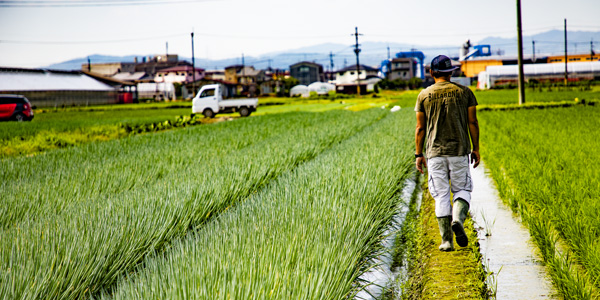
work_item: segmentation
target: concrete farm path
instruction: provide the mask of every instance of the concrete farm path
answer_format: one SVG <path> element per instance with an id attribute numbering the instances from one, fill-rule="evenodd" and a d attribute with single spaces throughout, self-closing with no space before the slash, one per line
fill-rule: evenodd
<path id="1" fill-rule="evenodd" d="M 555 291 L 540 257 L 536 251 L 528 230 L 502 201 L 491 178 L 487 176 L 485 167 L 482 163 L 478 168 L 471 169 L 474 186 L 472 194 L 471 215 L 480 229 L 478 235 L 483 262 L 487 265 L 487 269 L 494 272 L 497 289 L 496 299 L 500 300 L 507 299 L 513 300 L 526 299 L 557 299 Z M 491 233 L 490 237 L 485 235 Z"/>

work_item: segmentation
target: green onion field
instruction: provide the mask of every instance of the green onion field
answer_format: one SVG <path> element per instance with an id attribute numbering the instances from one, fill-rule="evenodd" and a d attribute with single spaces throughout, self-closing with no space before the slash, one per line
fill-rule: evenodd
<path id="1" fill-rule="evenodd" d="M 0 122 L 0 299 L 351 299 L 367 284 L 358 278 L 373 266 L 371 259 L 381 251 L 381 241 L 399 207 L 399 195 L 407 178 L 414 177 L 415 91 L 385 92 L 378 97 L 309 101 L 269 99 L 248 119 L 229 114 L 218 123 L 190 117 L 189 103 L 170 105 L 160 104 L 75 108 L 58 111 L 38 111 L 31 123 Z M 493 105 L 514 105 L 516 90 L 475 92 L 481 104 L 490 108 L 479 113 L 482 157 L 497 185 L 501 198 L 524 219 L 544 259 L 559 294 L 566 299 L 595 299 L 600 288 L 600 184 L 599 153 L 600 93 L 593 89 L 589 91 L 529 91 L 531 102 L 543 108 L 500 110 Z M 402 107 L 400 111 L 389 112 L 394 104 Z M 590 100 L 583 105 L 574 98 Z M 566 105 L 553 105 L 563 100 Z"/>

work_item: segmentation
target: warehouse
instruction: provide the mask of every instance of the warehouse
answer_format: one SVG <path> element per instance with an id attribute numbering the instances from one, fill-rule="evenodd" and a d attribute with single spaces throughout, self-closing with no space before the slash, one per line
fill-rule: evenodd
<path id="1" fill-rule="evenodd" d="M 505 65 L 501 66 L 488 66 L 485 71 L 479 73 L 478 78 L 478 89 L 487 89 L 506 84 L 516 83 L 518 79 L 518 65 Z M 540 81 L 557 81 L 564 80 L 565 76 L 565 65 L 558 63 L 547 63 L 545 64 L 528 64 L 523 66 L 524 70 L 525 80 L 529 81 L 533 79 Z M 595 80 L 600 79 L 600 62 L 575 62 L 567 64 L 568 75 L 569 81 L 590 80 Z"/>
<path id="2" fill-rule="evenodd" d="M 79 71 L 65 71 L 34 69 L 8 68 L 0 68 L 0 93 L 5 94 L 18 94 L 23 95 L 29 99 L 33 106 L 38 107 L 49 107 L 72 106 L 118 103 L 118 90 L 111 86 L 93 78 Z"/>

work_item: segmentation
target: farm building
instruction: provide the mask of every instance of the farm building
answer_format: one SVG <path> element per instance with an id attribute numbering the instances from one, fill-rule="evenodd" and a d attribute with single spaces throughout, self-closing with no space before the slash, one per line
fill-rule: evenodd
<path id="1" fill-rule="evenodd" d="M 600 60 L 600 55 L 596 55 L 594 52 L 590 53 L 574 54 L 568 55 L 568 61 L 571 62 L 583 62 L 596 61 Z M 564 55 L 551 55 L 547 57 L 548 61 L 548 63 L 564 63 L 564 59 L 565 59 Z"/>
<path id="2" fill-rule="evenodd" d="M 461 61 L 462 63 L 461 70 L 466 77 L 476 77 L 480 72 L 485 71 L 488 66 L 497 66 L 516 65 L 518 64 L 518 60 L 517 56 L 504 56 L 493 55 L 489 56 L 476 57 Z M 560 63 L 564 63 L 564 54 L 560 55 L 536 55 L 535 57 L 532 55 L 524 55 L 523 60 L 524 65 L 531 64 Z M 596 61 L 600 59 L 600 55 L 593 55 L 589 53 L 585 54 L 572 54 L 568 55 L 568 62 L 585 62 Z"/>
<path id="3" fill-rule="evenodd" d="M 478 78 L 478 88 L 483 89 L 492 88 L 503 84 L 516 83 L 518 79 L 518 65 L 507 65 L 503 66 L 488 66 L 485 71 L 479 73 Z M 525 80 L 529 81 L 533 79 L 540 81 L 559 81 L 564 80 L 565 68 L 565 64 L 553 63 L 546 63 L 544 64 L 530 64 L 524 65 L 524 70 Z M 568 77 L 571 81 L 600 79 L 600 62 L 575 62 L 567 64 Z"/>
<path id="4" fill-rule="evenodd" d="M 310 96 L 310 92 L 309 91 L 308 86 L 304 85 L 296 85 L 290 89 L 290 96 L 295 96 L 308 97 Z"/>
<path id="5" fill-rule="evenodd" d="M 79 71 L 62 71 L 38 69 L 4 68 L 0 68 L 0 93 L 7 94 L 18 94 L 26 96 L 32 104 L 38 107 L 46 107 L 69 106 L 103 104 L 118 103 L 119 99 L 119 93 L 118 89 Z"/>
<path id="6" fill-rule="evenodd" d="M 480 72 L 485 71 L 488 66 L 517 65 L 518 61 L 517 56 L 501 56 L 496 55 L 490 56 L 478 57 L 462 61 L 461 70 L 465 76 L 471 78 L 476 77 Z M 545 63 L 549 62 L 547 57 L 536 56 L 534 59 L 530 54 L 529 56 L 525 55 L 523 58 L 523 64 L 536 64 Z"/>
<path id="7" fill-rule="evenodd" d="M 315 93 L 318 95 L 326 95 L 333 91 L 334 93 L 336 90 L 336 86 L 332 84 L 328 83 L 320 82 L 314 82 L 308 86 L 304 85 L 296 85 L 290 89 L 290 96 L 294 96 L 299 95 L 303 97 L 309 97 L 311 93 Z"/>
<path id="8" fill-rule="evenodd" d="M 300 85 L 308 85 L 314 82 L 325 82 L 325 76 L 323 70 L 323 66 L 319 64 L 311 62 L 303 61 L 304 62 L 299 62 L 290 66 L 290 73 L 292 77 L 298 80 Z"/>

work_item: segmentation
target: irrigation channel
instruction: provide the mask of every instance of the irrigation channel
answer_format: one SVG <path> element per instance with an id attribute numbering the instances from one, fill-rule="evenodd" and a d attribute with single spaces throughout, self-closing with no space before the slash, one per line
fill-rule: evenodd
<path id="1" fill-rule="evenodd" d="M 374 259 L 374 267 L 369 271 L 360 276 L 360 280 L 368 283 L 363 290 L 357 293 L 354 299 L 360 299 L 369 300 L 380 299 L 381 295 L 387 290 L 393 290 L 395 295 L 400 299 L 402 291 L 401 288 L 402 283 L 407 279 L 408 263 L 405 256 L 401 259 L 403 260 L 399 267 L 393 267 L 393 253 L 397 236 L 400 231 L 409 211 L 410 203 L 416 196 L 417 210 L 419 209 L 422 198 L 422 190 L 419 184 L 418 175 L 417 174 L 406 179 L 402 190 L 399 194 L 399 209 L 388 229 L 383 233 L 386 238 L 381 241 L 383 252 Z"/>
<path id="2" fill-rule="evenodd" d="M 478 233 L 480 248 L 487 271 L 494 273 L 491 282 L 488 278 L 488 287 L 496 290 L 496 299 L 500 300 L 505 299 L 515 300 L 522 299 L 556 299 L 556 292 L 553 288 L 547 273 L 538 254 L 534 249 L 529 232 L 516 218 L 512 212 L 501 200 L 491 178 L 487 176 L 484 165 L 480 164 L 479 168 L 471 169 L 474 186 L 472 194 L 471 215 L 480 229 Z"/>

